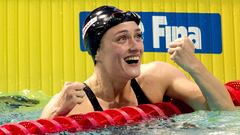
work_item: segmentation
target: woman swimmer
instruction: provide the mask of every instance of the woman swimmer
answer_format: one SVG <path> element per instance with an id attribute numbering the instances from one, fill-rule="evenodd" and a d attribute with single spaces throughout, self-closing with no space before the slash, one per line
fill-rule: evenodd
<path id="1" fill-rule="evenodd" d="M 125 12 L 112 6 L 101 6 L 90 13 L 85 22 L 83 33 L 84 44 L 94 61 L 94 72 L 84 83 L 76 82 L 71 82 L 65 83 L 61 91 L 54 96 L 46 106 L 42 113 L 41 118 L 50 118 L 61 115 L 69 115 L 94 111 L 99 111 L 112 108 L 119 108 L 123 106 L 136 106 L 145 103 L 153 103 L 162 102 L 164 97 L 166 96 L 183 101 L 195 110 L 233 110 L 234 106 L 229 94 L 222 83 L 214 77 L 194 55 L 194 46 L 188 37 L 178 39 L 171 43 L 168 51 L 171 59 L 191 75 L 195 82 L 190 81 L 180 70 L 169 64 L 162 62 L 153 62 L 146 64 L 141 64 L 141 60 L 143 52 L 143 46 L 142 33 L 139 26 L 140 22 L 139 16 L 133 12 Z"/>

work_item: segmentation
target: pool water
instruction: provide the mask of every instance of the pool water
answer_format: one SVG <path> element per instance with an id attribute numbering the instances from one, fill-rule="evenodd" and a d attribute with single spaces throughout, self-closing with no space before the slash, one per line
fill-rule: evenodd
<path id="1" fill-rule="evenodd" d="M 28 120 L 35 120 L 40 117 L 41 111 L 43 109 L 39 108 L 33 108 L 25 109 L 27 108 L 23 108 L 19 109 L 13 110 L 0 111 L 0 125 L 2 125 L 6 123 L 12 123 Z"/>
<path id="2" fill-rule="evenodd" d="M 123 126 L 108 127 L 103 129 L 93 130 L 92 131 L 75 133 L 73 134 L 94 135 L 125 135 L 129 134 L 134 135 L 157 135 L 161 134 L 166 135 L 203 135 L 201 134 L 208 135 L 235 135 L 240 134 L 240 109 L 235 111 L 197 111 L 192 113 L 175 116 L 170 118 L 166 120 L 156 118 L 133 125 Z M 29 120 L 34 120 L 38 119 L 41 113 L 43 106 L 47 101 L 42 102 L 40 99 L 40 104 L 35 106 L 28 107 L 26 106 L 22 106 L 14 108 L 5 105 L 0 102 L 0 125 L 7 123 L 17 122 Z M 74 133 L 62 132 L 55 134 L 70 135 Z"/>
<path id="3" fill-rule="evenodd" d="M 33 120 L 38 119 L 44 106 L 48 101 L 50 98 L 50 97 L 43 93 L 41 90 L 33 92 L 34 91 L 26 90 L 22 90 L 24 91 L 20 91 L 17 93 L 7 93 L 9 94 L 1 93 L 0 91 L 0 125 L 2 125 L 6 123 L 18 122 L 28 120 Z"/>
<path id="4" fill-rule="evenodd" d="M 187 114 L 178 115 L 171 118 L 167 120 L 159 119 L 153 119 L 133 125 L 129 126 L 122 126 L 110 127 L 102 129 L 85 132 L 74 133 L 74 134 L 95 135 L 113 135 L 111 134 L 120 135 L 128 135 L 126 134 L 137 135 L 141 134 L 148 135 L 157 135 L 161 134 L 168 135 L 193 135 L 191 134 L 198 135 L 216 135 L 220 134 L 227 135 L 235 135 L 240 134 L 240 109 L 235 111 L 227 112 L 228 111 L 217 112 L 199 111 Z M 22 108 L 23 110 L 19 109 L 15 112 L 9 112 L 0 114 L 0 124 L 12 122 L 16 122 L 28 120 L 33 119 L 37 119 L 41 112 L 41 108 L 33 109 L 28 109 Z M 66 132 L 58 133 L 59 134 L 72 134 Z"/>
<path id="5" fill-rule="evenodd" d="M 183 114 L 181 115 L 175 116 L 167 120 L 159 119 L 155 119 L 140 123 L 132 126 L 112 127 L 90 132 L 84 132 L 83 134 L 89 135 L 92 134 L 99 134 L 110 135 L 114 134 L 121 135 L 125 135 L 129 134 L 133 135 L 137 135 L 141 134 L 146 135 L 182 135 L 220 135 L 239 135 L 240 133 L 240 110 L 235 110 L 237 111 L 223 111 L 221 112 L 217 111 L 213 112 L 203 111 L 199 111 L 187 114 Z"/>

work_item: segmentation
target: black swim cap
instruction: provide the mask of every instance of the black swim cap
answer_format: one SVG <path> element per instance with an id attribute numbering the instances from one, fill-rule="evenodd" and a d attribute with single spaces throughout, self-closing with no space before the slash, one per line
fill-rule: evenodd
<path id="1" fill-rule="evenodd" d="M 140 20 L 140 16 L 133 12 L 124 12 L 121 10 L 115 7 L 111 6 L 102 6 L 94 10 L 90 13 L 86 19 L 82 30 L 83 40 L 84 46 L 88 52 L 92 57 L 94 61 L 94 64 L 96 64 L 95 57 L 98 47 L 99 49 L 101 39 L 106 31 L 112 27 L 117 25 L 123 22 L 130 21 L 135 21 L 139 26 Z"/>

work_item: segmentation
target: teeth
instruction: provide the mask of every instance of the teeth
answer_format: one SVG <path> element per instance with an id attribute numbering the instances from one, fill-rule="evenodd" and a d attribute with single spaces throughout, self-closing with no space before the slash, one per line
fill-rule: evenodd
<path id="1" fill-rule="evenodd" d="M 139 60 L 139 56 L 130 56 L 132 57 L 128 57 L 124 60 L 128 61 L 126 60 Z"/>

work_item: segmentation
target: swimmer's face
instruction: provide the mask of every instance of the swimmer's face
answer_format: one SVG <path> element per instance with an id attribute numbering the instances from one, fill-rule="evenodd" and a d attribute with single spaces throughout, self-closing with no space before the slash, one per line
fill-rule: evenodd
<path id="1" fill-rule="evenodd" d="M 102 68 L 106 70 L 106 73 L 113 74 L 114 74 L 120 77 L 126 77 L 129 79 L 136 77 L 140 75 L 140 71 L 141 59 L 143 52 L 143 46 L 142 33 L 138 25 L 133 21 L 129 21 L 117 25 L 111 28 L 106 32 L 102 38 L 100 47 L 98 50 L 96 57 L 97 64 L 98 64 L 102 65 Z"/>

